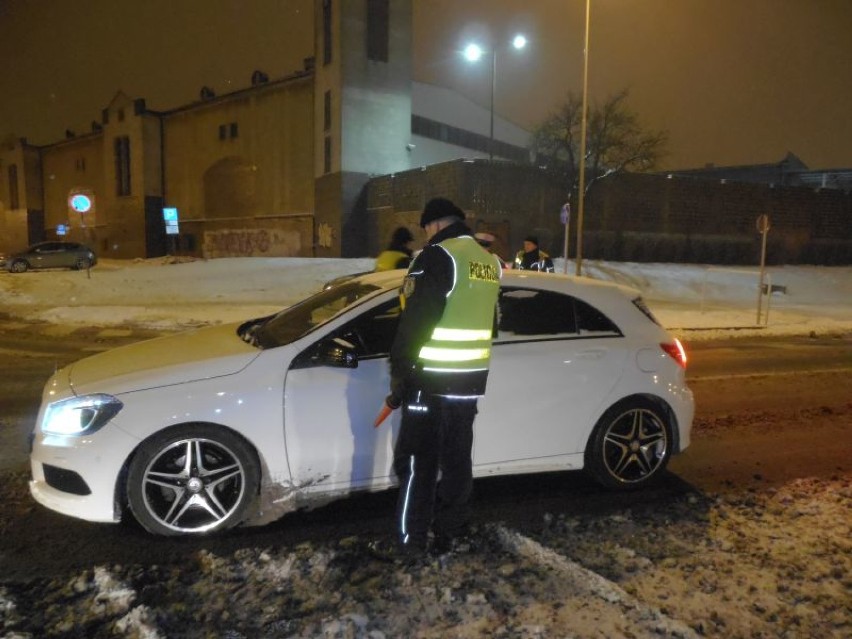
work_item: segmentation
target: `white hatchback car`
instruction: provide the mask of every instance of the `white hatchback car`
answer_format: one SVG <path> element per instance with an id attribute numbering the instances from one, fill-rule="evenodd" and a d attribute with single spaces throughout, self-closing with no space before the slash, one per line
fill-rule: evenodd
<path id="1" fill-rule="evenodd" d="M 391 469 L 393 441 L 399 425 L 399 412 L 378 429 L 372 425 L 389 387 L 388 354 L 400 312 L 397 290 L 402 271 L 362 275 L 320 292 L 275 315 L 243 323 L 216 326 L 129 345 L 83 359 L 58 371 L 47 383 L 33 436 L 31 493 L 38 502 L 58 512 L 91 521 L 118 522 L 127 508 L 149 532 L 165 535 L 199 535 L 240 525 L 266 523 L 294 509 L 318 505 L 355 491 L 385 489 L 396 483 Z M 490 376 L 475 425 L 474 472 L 476 477 L 585 468 L 608 488 L 635 488 L 660 476 L 670 457 L 688 446 L 694 410 L 692 394 L 685 382 L 686 357 L 681 345 L 655 321 L 636 291 L 616 285 L 560 275 L 505 271 L 499 301 L 499 334 L 494 341 Z"/>

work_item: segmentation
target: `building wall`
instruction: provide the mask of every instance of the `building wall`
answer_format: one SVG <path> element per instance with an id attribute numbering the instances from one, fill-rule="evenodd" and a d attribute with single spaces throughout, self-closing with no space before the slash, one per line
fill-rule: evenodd
<path id="1" fill-rule="evenodd" d="M 135 100 L 119 92 L 103 112 L 102 161 L 103 186 L 97 197 L 98 206 L 97 249 L 102 257 L 119 258 L 152 257 L 146 242 L 145 223 L 146 197 L 149 190 L 155 193 L 161 192 L 160 178 L 149 179 L 151 171 L 146 168 L 159 154 L 159 137 L 150 140 L 146 134 L 150 134 L 151 126 L 145 124 L 152 116 L 146 113 L 143 100 Z M 116 139 L 125 138 L 129 141 L 129 194 L 119 194 L 116 154 Z"/>
<path id="2" fill-rule="evenodd" d="M 425 83 L 412 82 L 412 108 L 415 115 L 478 134 L 486 139 L 490 137 L 491 112 L 489 106 L 483 107 L 458 93 L 449 89 Z M 410 167 L 419 167 L 461 158 L 490 158 L 489 150 L 478 150 L 449 143 L 415 134 L 411 136 Z M 496 113 L 494 113 L 494 141 L 505 142 L 521 149 L 528 149 L 531 141 L 531 133 Z M 498 144 L 494 153 L 494 158 L 502 158 Z"/>
<path id="3" fill-rule="evenodd" d="M 314 211 L 313 148 L 313 90 L 311 74 L 305 73 L 288 80 L 272 83 L 163 116 L 164 145 L 165 206 L 178 208 L 183 243 L 206 256 L 236 255 L 309 256 L 313 254 L 313 229 L 305 226 L 304 219 L 312 216 Z"/>
<path id="4" fill-rule="evenodd" d="M 98 252 L 101 248 L 97 241 L 108 223 L 107 202 L 104 198 L 104 170 L 103 133 L 94 133 L 42 148 L 41 158 L 45 212 L 44 222 L 46 239 L 59 239 L 58 229 L 64 226 L 67 230 L 66 239 L 87 243 Z M 94 199 L 93 210 L 83 214 L 71 211 L 68 204 L 69 195 L 76 192 L 85 193 Z"/>
<path id="5" fill-rule="evenodd" d="M 0 251 L 11 252 L 21 250 L 29 245 L 44 239 L 43 210 L 44 209 L 40 157 L 37 148 L 27 144 L 24 139 L 10 139 L 0 145 Z M 17 206 L 13 208 L 10 172 L 10 166 L 15 166 L 17 191 Z"/>
<path id="6" fill-rule="evenodd" d="M 598 182 L 590 190 L 584 210 L 583 255 L 589 259 L 734 264 L 758 264 L 761 238 L 755 226 L 758 215 L 768 214 L 770 218 L 767 258 L 768 263 L 852 264 L 852 194 L 837 190 L 800 188 L 775 188 L 753 184 L 721 184 L 698 180 L 642 174 L 620 174 Z M 555 256 L 563 255 L 564 229 L 558 216 L 564 199 L 564 187 L 536 168 L 502 163 L 490 166 L 488 162 L 455 161 L 372 179 L 367 188 L 367 217 L 374 232 L 385 241 L 391 230 L 400 224 L 415 228 L 418 215 L 427 200 L 438 195 L 452 198 L 467 214 L 467 223 L 475 230 L 490 230 L 498 237 L 498 253 L 506 259 L 519 249 L 526 234 L 538 235 L 543 249 Z M 569 242 L 569 258 L 574 256 L 576 244 L 576 212 L 572 215 Z M 493 208 L 488 210 L 488 189 L 493 189 Z M 370 248 L 374 254 L 380 244 L 373 243 Z"/>
<path id="7" fill-rule="evenodd" d="M 408 169 L 410 160 L 408 146 L 411 127 L 411 0 L 389 0 L 386 59 L 368 59 L 368 2 L 364 0 L 318 0 L 315 6 L 316 81 L 314 111 L 316 120 L 314 169 L 316 180 L 317 255 L 350 257 L 364 254 L 369 236 L 364 227 L 364 187 L 371 174 L 381 174 Z M 326 123 L 326 94 L 331 91 L 331 122 Z M 331 8 L 331 19 L 326 30 L 325 12 Z"/>

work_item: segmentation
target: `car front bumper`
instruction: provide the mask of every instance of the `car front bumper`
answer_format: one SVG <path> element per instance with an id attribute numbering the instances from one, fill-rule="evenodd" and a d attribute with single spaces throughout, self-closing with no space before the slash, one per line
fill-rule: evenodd
<path id="1" fill-rule="evenodd" d="M 29 483 L 30 492 L 36 501 L 50 509 L 69 516 L 93 522 L 120 522 L 122 512 L 119 480 L 124 462 L 138 443 L 136 439 L 110 424 L 91 436 L 75 437 L 48 435 L 37 432 L 34 439 L 31 457 L 31 479 Z"/>

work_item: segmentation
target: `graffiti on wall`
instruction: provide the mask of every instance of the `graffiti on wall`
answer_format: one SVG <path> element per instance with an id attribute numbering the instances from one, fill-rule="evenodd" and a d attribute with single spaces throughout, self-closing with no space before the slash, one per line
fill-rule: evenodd
<path id="1" fill-rule="evenodd" d="M 330 248 L 333 246 L 334 238 L 334 228 L 324 222 L 317 227 L 317 245 L 323 248 Z"/>
<path id="2" fill-rule="evenodd" d="M 234 257 L 290 257 L 300 255 L 301 239 L 298 231 L 287 231 L 275 229 L 232 229 L 230 230 L 204 231 L 202 253 L 205 258 Z"/>

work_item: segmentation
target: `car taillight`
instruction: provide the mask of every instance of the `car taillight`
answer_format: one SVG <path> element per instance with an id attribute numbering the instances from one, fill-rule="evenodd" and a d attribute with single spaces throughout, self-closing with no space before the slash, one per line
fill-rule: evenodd
<path id="1" fill-rule="evenodd" d="M 661 343 L 660 345 L 663 350 L 679 364 L 682 368 L 686 369 L 687 361 L 687 356 L 684 348 L 680 341 L 675 337 L 672 343 Z"/>

